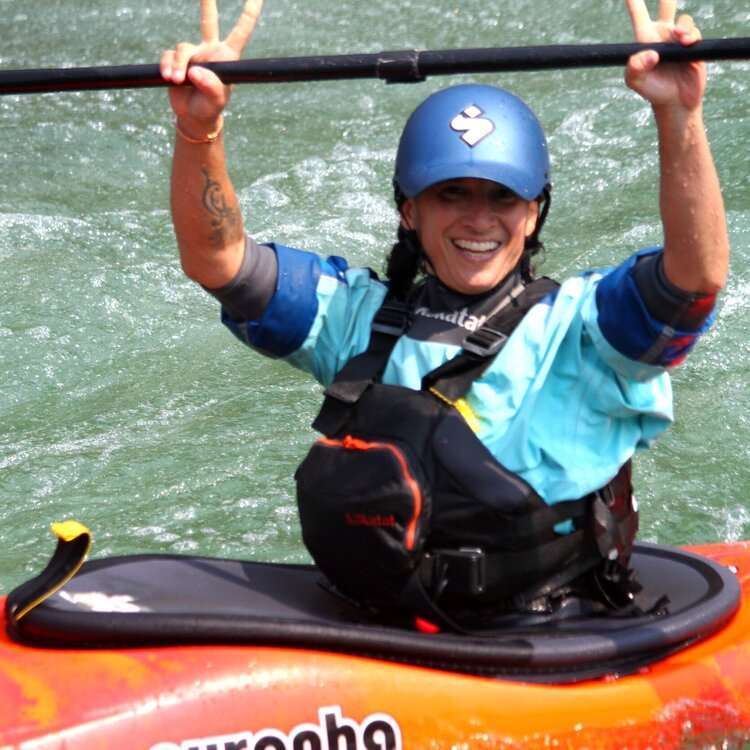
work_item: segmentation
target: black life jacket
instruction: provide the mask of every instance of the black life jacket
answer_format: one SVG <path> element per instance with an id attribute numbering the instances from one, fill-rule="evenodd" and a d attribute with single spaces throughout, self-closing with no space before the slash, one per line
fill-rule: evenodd
<path id="1" fill-rule="evenodd" d="M 612 606 L 626 606 L 635 587 L 626 568 L 639 521 L 632 497 L 629 462 L 604 488 L 583 498 L 548 505 L 521 477 L 503 467 L 479 440 L 455 405 L 487 368 L 530 308 L 560 286 L 556 282 L 542 278 L 515 287 L 480 328 L 466 336 L 461 353 L 423 377 L 421 391 L 382 383 L 380 379 L 396 342 L 411 326 L 411 307 L 388 297 L 374 318 L 368 350 L 349 360 L 326 391 L 324 405 L 312 426 L 324 435 L 314 445 L 296 472 L 298 506 L 304 543 L 318 566 L 340 593 L 373 609 L 408 613 L 459 630 L 454 614 L 468 611 L 549 609 L 551 600 L 591 571 L 597 571 L 596 596 Z M 558 533 L 567 521 L 566 533 Z"/>

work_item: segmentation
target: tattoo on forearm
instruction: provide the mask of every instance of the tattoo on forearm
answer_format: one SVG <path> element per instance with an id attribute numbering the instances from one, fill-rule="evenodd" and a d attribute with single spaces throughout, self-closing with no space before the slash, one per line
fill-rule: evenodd
<path id="1" fill-rule="evenodd" d="M 203 206 L 211 216 L 211 225 L 212 229 L 209 238 L 211 245 L 218 248 L 222 247 L 228 239 L 232 239 L 240 224 L 237 207 L 230 204 L 221 189 L 220 184 L 211 178 L 207 170 L 203 169 L 205 184 L 202 197 Z"/>

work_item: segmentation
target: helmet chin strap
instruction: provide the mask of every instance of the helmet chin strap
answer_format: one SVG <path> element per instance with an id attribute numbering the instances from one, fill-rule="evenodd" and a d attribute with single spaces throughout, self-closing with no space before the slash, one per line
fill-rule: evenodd
<path id="1" fill-rule="evenodd" d="M 527 249 L 533 249 L 539 242 L 538 237 L 541 232 L 547 217 L 550 208 L 551 200 L 551 189 L 549 185 L 544 188 L 539 197 L 535 199 L 539 206 L 539 212 L 534 230 L 526 239 L 526 245 Z"/>
<path id="2" fill-rule="evenodd" d="M 518 265 L 523 279 L 527 283 L 533 280 L 534 276 L 532 272 L 531 261 L 532 256 L 543 247 L 538 238 L 545 222 L 550 208 L 551 200 L 551 188 L 548 184 L 544 189 L 539 199 L 540 207 L 540 211 L 536 226 L 533 232 L 526 240 L 526 246 Z"/>
<path id="3" fill-rule="evenodd" d="M 532 236 L 536 239 L 541 231 L 547 217 L 551 203 L 551 186 L 547 185 L 543 191 L 540 199 L 540 214 L 534 231 Z"/>
<path id="4" fill-rule="evenodd" d="M 398 209 L 400 214 L 403 203 L 407 200 L 407 196 L 403 192 L 395 176 L 394 175 L 392 182 L 394 193 L 394 200 Z"/>

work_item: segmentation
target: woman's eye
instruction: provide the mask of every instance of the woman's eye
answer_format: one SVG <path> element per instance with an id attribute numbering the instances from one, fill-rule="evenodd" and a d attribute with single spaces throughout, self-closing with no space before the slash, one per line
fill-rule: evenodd
<path id="1" fill-rule="evenodd" d="M 440 193 L 440 197 L 448 201 L 453 201 L 461 199 L 464 195 L 464 191 L 456 187 L 444 188 Z"/>
<path id="2" fill-rule="evenodd" d="M 512 191 L 508 190 L 503 190 L 493 193 L 492 198 L 493 202 L 501 204 L 506 204 L 511 203 L 515 201 L 517 197 Z"/>

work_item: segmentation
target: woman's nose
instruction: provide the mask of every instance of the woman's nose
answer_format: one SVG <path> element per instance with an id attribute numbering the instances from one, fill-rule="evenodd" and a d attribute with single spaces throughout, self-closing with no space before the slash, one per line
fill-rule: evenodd
<path id="1" fill-rule="evenodd" d="M 468 226 L 478 231 L 485 231 L 495 226 L 497 221 L 497 217 L 490 204 L 485 198 L 477 198 L 469 202 L 465 219 Z"/>

